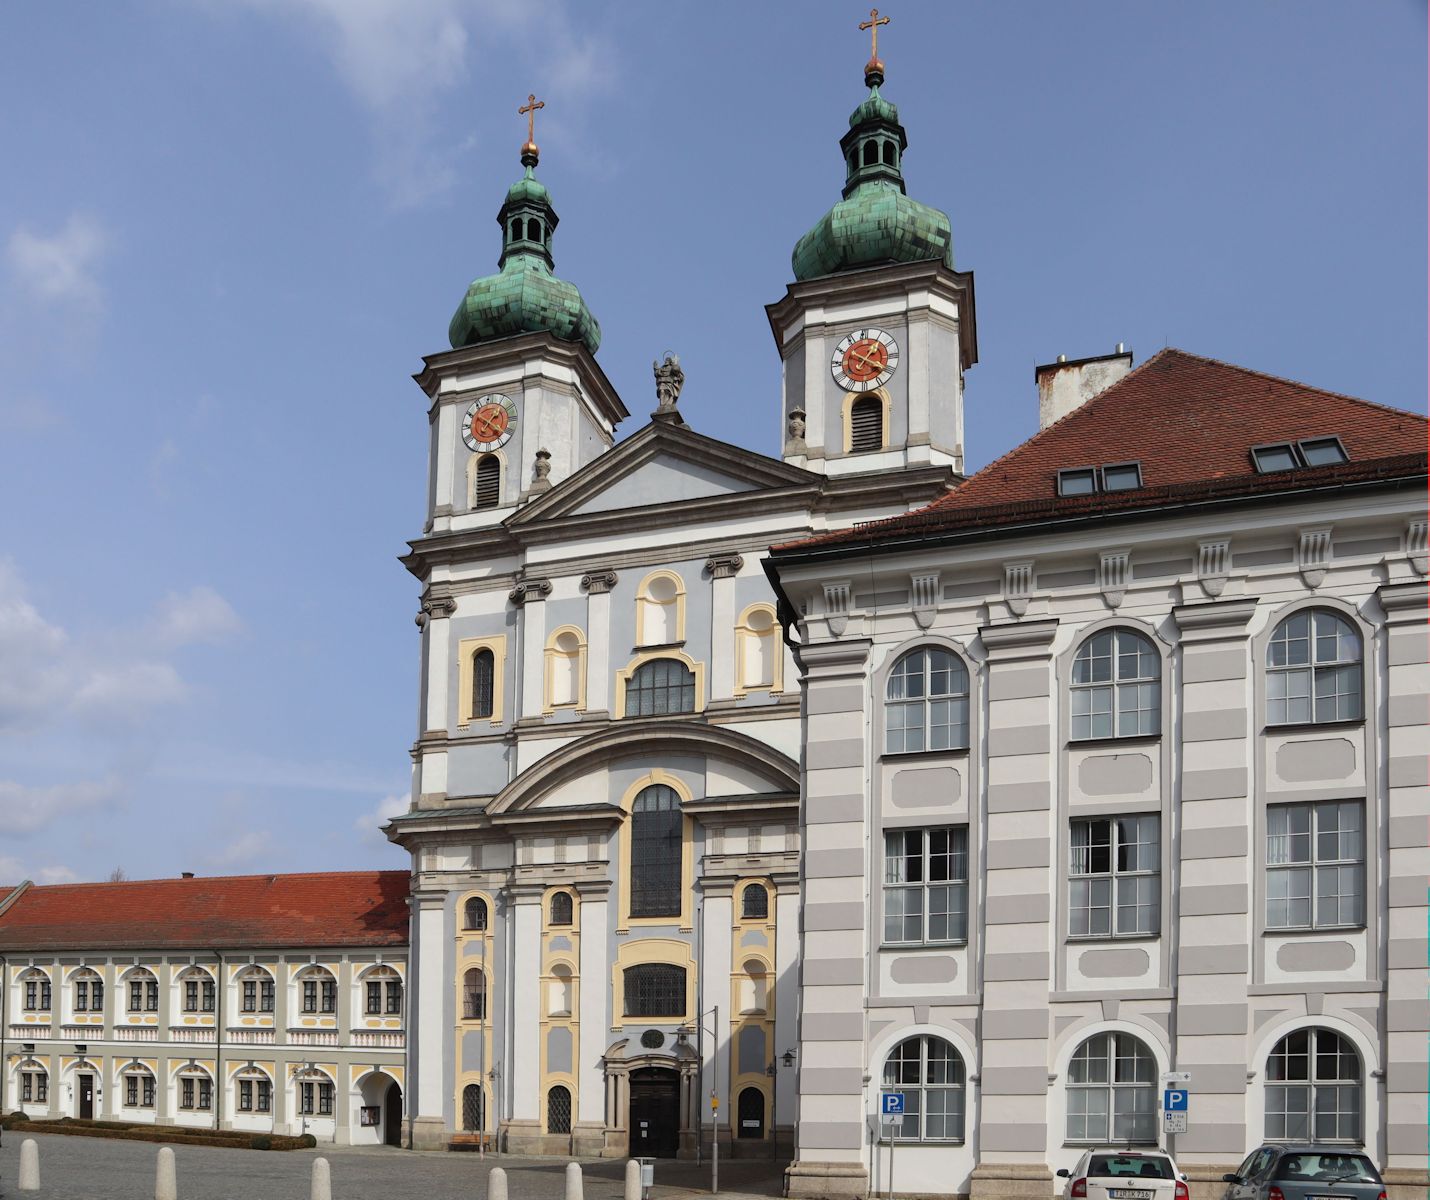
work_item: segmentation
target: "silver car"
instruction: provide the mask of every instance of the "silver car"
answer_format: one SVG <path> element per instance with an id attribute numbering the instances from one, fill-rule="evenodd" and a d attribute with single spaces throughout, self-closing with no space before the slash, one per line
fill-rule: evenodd
<path id="1" fill-rule="evenodd" d="M 1234 1174 L 1222 1176 L 1228 1185 L 1223 1200 L 1386 1200 L 1387 1193 L 1377 1169 L 1367 1156 L 1354 1149 L 1321 1145 L 1266 1145 L 1252 1152 Z"/>
<path id="2" fill-rule="evenodd" d="M 1189 1189 L 1184 1177 L 1166 1152 L 1154 1147 L 1144 1149 L 1126 1148 L 1096 1148 L 1086 1151 L 1072 1170 L 1059 1169 L 1057 1175 L 1067 1180 L 1063 1192 L 1064 1200 L 1189 1200 Z"/>

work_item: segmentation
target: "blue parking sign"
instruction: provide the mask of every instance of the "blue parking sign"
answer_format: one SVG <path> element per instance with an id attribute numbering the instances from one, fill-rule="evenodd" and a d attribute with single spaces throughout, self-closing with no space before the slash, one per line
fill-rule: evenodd
<path id="1" fill-rule="evenodd" d="M 1169 1112 L 1187 1112 L 1189 1107 L 1189 1092 L 1184 1089 L 1168 1090 L 1164 1091 L 1164 1099 L 1163 1110 Z"/>
<path id="2" fill-rule="evenodd" d="M 896 1092 L 883 1092 L 881 1096 L 881 1113 L 885 1115 L 902 1115 L 905 1111 L 905 1094 Z"/>

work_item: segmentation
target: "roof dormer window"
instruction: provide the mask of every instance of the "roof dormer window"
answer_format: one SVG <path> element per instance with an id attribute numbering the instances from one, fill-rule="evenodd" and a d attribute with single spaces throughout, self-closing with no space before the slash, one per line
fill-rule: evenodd
<path id="1" fill-rule="evenodd" d="M 1088 495 L 1100 492 L 1113 492 L 1137 489 L 1142 486 L 1139 462 L 1108 463 L 1102 466 L 1064 469 L 1058 472 L 1058 495 L 1064 497 Z"/>
<path id="2" fill-rule="evenodd" d="M 1258 473 L 1270 473 L 1291 470 L 1304 467 L 1316 467 L 1348 462 L 1348 456 L 1338 437 L 1332 435 L 1290 442 L 1275 443 L 1252 447 L 1250 452 Z"/>

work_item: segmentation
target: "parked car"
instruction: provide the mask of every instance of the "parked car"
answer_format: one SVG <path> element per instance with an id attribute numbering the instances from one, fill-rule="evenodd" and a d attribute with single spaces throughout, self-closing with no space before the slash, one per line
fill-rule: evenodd
<path id="1" fill-rule="evenodd" d="M 1063 1192 L 1064 1200 L 1191 1200 L 1186 1179 L 1169 1155 L 1159 1148 L 1101 1147 L 1086 1150 L 1073 1170 L 1059 1169 L 1057 1175 L 1066 1179 Z"/>
<path id="2" fill-rule="evenodd" d="M 1222 1176 L 1228 1185 L 1223 1200 L 1386 1200 L 1387 1194 L 1378 1170 L 1365 1154 L 1352 1148 L 1321 1145 L 1264 1145 L 1250 1154 L 1235 1173 Z"/>

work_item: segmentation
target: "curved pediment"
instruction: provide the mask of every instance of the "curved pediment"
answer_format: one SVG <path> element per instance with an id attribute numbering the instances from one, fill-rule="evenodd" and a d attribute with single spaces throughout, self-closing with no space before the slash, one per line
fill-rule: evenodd
<path id="1" fill-rule="evenodd" d="M 773 747 L 729 728 L 694 721 L 615 722 L 611 727 L 575 740 L 539 761 L 505 786 L 486 810 L 493 816 L 529 811 L 540 806 L 542 799 L 578 778 L 635 755 L 696 758 L 724 764 L 743 777 L 759 783 L 749 794 L 798 794 L 800 773 L 796 762 Z"/>

